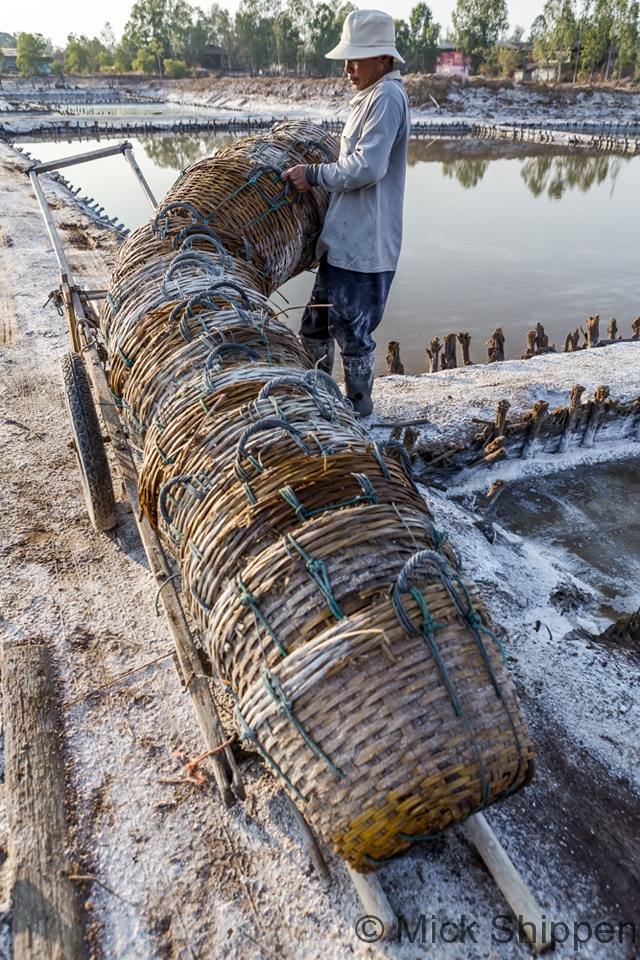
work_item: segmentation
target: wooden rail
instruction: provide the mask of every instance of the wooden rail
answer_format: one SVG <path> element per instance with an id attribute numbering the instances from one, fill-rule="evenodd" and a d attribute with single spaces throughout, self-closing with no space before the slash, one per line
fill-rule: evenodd
<path id="1" fill-rule="evenodd" d="M 50 653 L 45 643 L 33 640 L 6 640 L 2 645 L 2 686 L 5 738 L 6 790 L 9 827 L 9 852 L 12 864 L 12 919 L 14 960 L 85 960 L 87 953 L 83 938 L 83 916 L 79 891 L 70 876 L 72 870 L 67 858 L 68 833 L 65 803 L 66 791 L 64 762 L 60 750 L 56 692 Z"/>

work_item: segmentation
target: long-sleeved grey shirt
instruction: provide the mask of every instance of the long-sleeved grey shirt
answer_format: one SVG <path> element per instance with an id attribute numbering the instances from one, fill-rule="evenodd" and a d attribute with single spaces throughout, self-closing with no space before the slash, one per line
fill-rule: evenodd
<path id="1" fill-rule="evenodd" d="M 343 130 L 339 159 L 332 163 L 309 165 L 308 180 L 323 186 L 331 195 L 323 229 L 317 243 L 317 257 L 326 252 L 328 261 L 335 266 L 354 271 L 375 273 L 395 270 L 400 252 L 407 148 L 410 131 L 410 109 L 399 71 L 391 71 L 351 100 L 352 112 Z"/>

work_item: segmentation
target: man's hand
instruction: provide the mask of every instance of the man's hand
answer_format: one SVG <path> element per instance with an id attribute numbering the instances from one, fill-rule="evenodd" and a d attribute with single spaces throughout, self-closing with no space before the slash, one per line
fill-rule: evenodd
<path id="1" fill-rule="evenodd" d="M 306 178 L 306 174 L 307 164 L 300 164 L 283 171 L 281 175 L 281 180 L 291 180 L 293 184 L 298 192 L 304 192 L 312 188 L 311 187 Z"/>

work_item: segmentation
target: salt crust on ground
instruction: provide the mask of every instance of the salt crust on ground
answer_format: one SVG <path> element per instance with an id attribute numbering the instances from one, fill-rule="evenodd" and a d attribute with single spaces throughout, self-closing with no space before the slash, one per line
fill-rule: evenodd
<path id="1" fill-rule="evenodd" d="M 0 145 L 1 316 L 10 332 L 0 349 L 0 441 L 6 450 L 2 490 L 3 556 L 1 637 L 42 635 L 52 646 L 58 665 L 70 779 L 76 795 L 74 856 L 115 894 L 94 883 L 85 889 L 103 953 L 106 958 L 215 957 L 248 960 L 266 957 L 341 960 L 345 957 L 416 959 L 428 950 L 417 945 L 368 946 L 355 939 L 352 921 L 362 913 L 342 865 L 329 853 L 335 882 L 325 895 L 312 873 L 277 783 L 256 760 L 246 768 L 248 802 L 228 812 L 220 808 L 214 788 L 167 782 L 183 777 L 173 749 L 197 755 L 202 743 L 188 699 L 183 695 L 170 662 L 163 662 L 97 695 L 95 687 L 170 650 L 168 631 L 154 611 L 155 590 L 131 519 L 119 503 L 119 525 L 113 534 L 97 534 L 87 521 L 64 414 L 57 359 L 69 347 L 64 320 L 43 300 L 58 282 L 55 261 L 18 157 Z M 587 641 L 560 642 L 577 620 L 552 608 L 548 597 L 556 585 L 567 582 L 568 574 L 529 543 L 500 530 L 492 546 L 473 525 L 474 514 L 440 491 L 423 491 L 439 527 L 446 529 L 463 556 L 467 574 L 489 582 L 486 599 L 513 663 L 515 681 L 526 691 L 525 711 L 532 719 L 547 716 L 570 753 L 584 749 L 637 794 L 640 705 L 637 670 L 622 654 L 611 653 L 606 667 L 593 660 Z M 470 413 L 492 416 L 497 400 L 506 395 L 522 413 L 539 397 L 563 404 L 574 381 L 591 389 L 605 382 L 622 398 L 638 393 L 640 345 L 620 345 L 569 357 L 554 356 L 422 377 L 379 379 L 375 391 L 377 414 L 406 420 L 428 412 L 436 435 L 457 438 Z M 478 919 L 478 943 L 429 946 L 430 956 L 447 960 L 508 960 L 529 955 L 526 946 L 491 942 L 491 916 L 508 913 L 505 903 L 459 828 L 431 848 L 424 845 L 380 875 L 393 907 L 415 924 L 419 915 Z M 550 794 L 543 774 L 533 786 L 487 816 L 551 919 L 616 920 L 597 870 L 576 873 L 570 838 L 557 829 L 529 835 L 527 824 L 543 806 L 550 816 L 567 799 Z M 84 262 L 74 253 L 79 276 L 104 282 L 104 268 L 114 250 L 106 234 L 80 214 L 60 185 L 47 185 L 59 221 L 77 219 L 99 245 Z M 602 948 L 593 942 L 580 950 L 580 957 L 602 957 Z M 626 947 L 609 945 L 606 957 L 627 959 Z M 533 629 L 536 619 L 548 625 L 552 635 Z M 478 392 L 478 406 L 470 403 L 471 389 Z"/>
<path id="2" fill-rule="evenodd" d="M 639 122 L 640 92 L 635 89 L 532 85 L 515 84 L 511 82 L 409 75 L 404 81 L 410 97 L 413 120 L 440 122 L 484 119 L 496 123 L 514 123 L 553 120 L 590 121 L 604 123 L 619 121 Z M 353 91 L 345 79 L 299 80 L 292 78 L 229 78 L 167 82 L 142 80 L 137 82 L 119 81 L 119 87 L 128 88 L 139 98 L 147 96 L 184 107 L 184 113 L 163 117 L 153 109 L 130 118 L 132 122 L 148 120 L 155 125 L 169 127 L 185 117 L 204 119 L 208 116 L 222 120 L 296 118 L 346 120 Z M 82 97 L 90 104 L 92 92 L 106 91 L 103 81 L 74 77 L 71 89 L 46 89 L 41 93 L 19 81 L 6 80 L 0 95 L 0 111 L 3 115 L 2 125 L 8 133 L 23 134 L 55 118 L 50 114 L 18 114 L 22 104 L 16 97 L 16 92 L 36 105 L 41 101 L 63 104 L 74 97 Z M 73 116 L 64 118 L 89 127 L 97 120 L 120 122 L 117 116 Z M 429 94 L 434 95 L 439 107 L 434 106 Z M 198 113 L 189 108 L 207 111 Z"/>

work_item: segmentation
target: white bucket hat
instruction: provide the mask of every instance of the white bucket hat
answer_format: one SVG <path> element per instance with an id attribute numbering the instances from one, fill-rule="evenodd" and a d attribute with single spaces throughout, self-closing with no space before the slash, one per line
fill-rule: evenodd
<path id="1" fill-rule="evenodd" d="M 339 60 L 365 59 L 378 56 L 389 55 L 403 64 L 405 62 L 396 49 L 395 44 L 395 26 L 393 18 L 384 12 L 373 10 L 357 10 L 350 13 L 344 21 L 340 43 L 324 57 L 328 59 Z"/>

